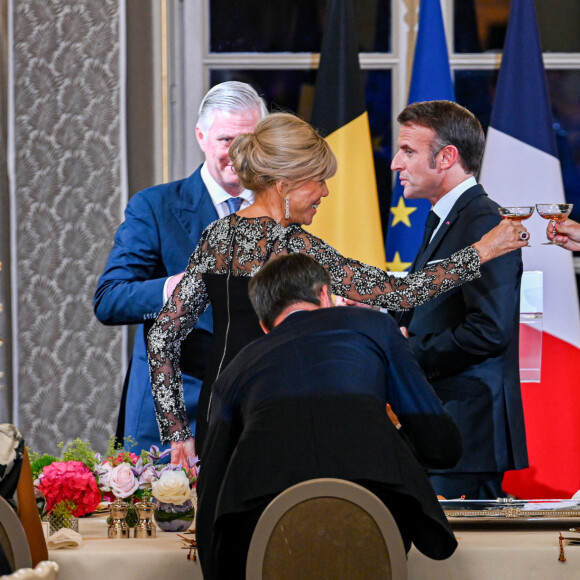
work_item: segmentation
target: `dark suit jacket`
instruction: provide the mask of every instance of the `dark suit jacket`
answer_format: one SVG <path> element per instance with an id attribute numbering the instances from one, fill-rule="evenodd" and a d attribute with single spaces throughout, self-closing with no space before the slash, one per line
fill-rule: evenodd
<path id="1" fill-rule="evenodd" d="M 205 227 L 219 218 L 202 179 L 199 167 L 191 176 L 185 179 L 148 188 L 132 196 L 125 211 L 125 220 L 118 228 L 105 270 L 99 279 L 94 298 L 94 308 L 97 318 L 106 325 L 138 324 L 129 376 L 125 423 L 125 434 L 134 437 L 141 448 L 149 449 L 151 444 L 161 445 L 155 414 L 146 351 L 146 326 L 142 323 L 154 321 L 163 304 L 163 287 L 167 277 L 184 271 Z M 188 360 L 194 361 L 189 369 L 190 375 L 184 375 L 184 390 L 187 410 L 191 425 L 195 424 L 198 398 L 206 362 L 212 328 L 212 315 L 210 307 L 204 314 L 188 339 L 190 348 L 184 347 Z"/>
<path id="2" fill-rule="evenodd" d="M 457 544 L 420 463 L 433 467 L 453 466 L 461 454 L 461 445 L 457 427 L 443 409 L 392 318 L 367 309 L 336 307 L 292 314 L 270 333 L 245 347 L 232 361 L 213 385 L 210 420 L 198 485 L 197 539 L 205 578 L 212 578 L 212 551 L 220 541 L 220 518 L 255 508 L 263 500 L 299 482 L 320 477 L 333 477 L 359 482 L 374 482 L 401 498 L 396 508 L 414 516 L 406 519 L 412 524 L 411 539 L 421 551 L 432 557 L 443 558 L 451 554 Z M 398 415 L 407 440 L 386 417 L 385 406 L 387 400 Z"/>
<path id="3" fill-rule="evenodd" d="M 519 374 L 519 303 L 522 268 L 521 251 L 517 250 L 483 265 L 480 278 L 445 293 L 414 310 L 409 328 L 409 342 L 419 362 L 446 409 L 458 424 L 461 431 L 464 451 L 461 460 L 451 472 L 499 472 L 527 467 L 527 453 Z M 477 241 L 500 221 L 497 204 L 490 199 L 479 184 L 461 195 L 422 256 L 417 258 L 416 269 L 421 269 L 428 263 L 446 258 L 456 251 Z"/>

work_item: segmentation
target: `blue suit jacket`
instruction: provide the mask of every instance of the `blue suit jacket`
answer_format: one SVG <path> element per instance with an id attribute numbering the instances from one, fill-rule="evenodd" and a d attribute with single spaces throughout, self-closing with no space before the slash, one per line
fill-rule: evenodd
<path id="1" fill-rule="evenodd" d="M 149 448 L 151 444 L 161 445 L 155 414 L 146 351 L 146 321 L 153 322 L 163 305 L 163 288 L 167 277 L 184 271 L 205 227 L 219 218 L 198 169 L 191 176 L 185 179 L 148 188 L 132 196 L 125 211 L 125 221 L 119 226 L 106 267 L 98 282 L 94 298 L 94 308 L 97 318 L 106 325 L 138 324 L 129 376 L 125 421 L 125 435 L 133 437 L 141 448 Z M 212 326 L 212 315 L 210 307 L 204 314 L 190 336 L 194 346 L 190 355 L 197 360 L 199 372 L 193 371 L 197 375 L 203 374 Z M 197 377 L 184 375 L 184 393 L 190 423 L 194 426 L 201 381 Z"/>
<path id="2" fill-rule="evenodd" d="M 262 501 L 301 481 L 321 477 L 334 477 L 355 481 L 372 488 L 381 497 L 392 497 L 391 492 L 399 498 L 395 505 L 386 500 L 387 505 L 408 521 L 411 538 L 418 548 L 432 558 L 448 557 L 457 545 L 420 463 L 433 467 L 452 466 L 460 456 L 461 446 L 458 430 L 431 388 L 400 331 L 391 318 L 371 310 L 335 307 L 291 314 L 269 334 L 250 343 L 229 364 L 213 385 L 210 420 L 198 485 L 197 537 L 204 577 L 212 578 L 212 548 L 219 545 L 221 517 L 254 509 Z M 391 403 L 403 426 L 401 433 L 395 429 L 385 413 L 385 402 Z M 235 541 L 244 541 L 240 534 Z"/>
<path id="3" fill-rule="evenodd" d="M 464 452 L 462 458 L 452 471 L 465 473 L 480 472 L 499 472 L 527 467 L 527 453 L 519 374 L 519 305 L 522 268 L 521 251 L 517 250 L 484 264 L 481 270 L 481 278 L 449 291 L 413 310 L 409 330 L 409 343 L 445 408 L 457 422 L 461 431 Z M 446 258 L 456 251 L 477 241 L 500 221 L 497 204 L 490 199 L 480 185 L 476 185 L 461 195 L 422 256 L 418 257 L 415 269 L 420 269 L 429 263 Z"/>

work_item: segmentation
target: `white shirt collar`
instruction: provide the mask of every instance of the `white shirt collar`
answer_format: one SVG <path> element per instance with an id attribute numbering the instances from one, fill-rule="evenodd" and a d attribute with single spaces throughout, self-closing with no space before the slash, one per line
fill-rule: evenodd
<path id="1" fill-rule="evenodd" d="M 432 207 L 433 210 L 440 219 L 438 226 L 434 231 L 432 237 L 434 236 L 445 219 L 461 195 L 470 188 L 478 184 L 474 176 L 470 176 L 447 193 Z"/>
<path id="2" fill-rule="evenodd" d="M 213 204 L 220 218 L 229 214 L 226 201 L 231 197 L 214 179 L 211 175 L 205 163 L 201 167 L 201 177 L 210 195 Z M 238 196 L 243 199 L 240 209 L 244 209 L 250 206 L 254 201 L 254 194 L 251 190 L 244 189 Z"/>

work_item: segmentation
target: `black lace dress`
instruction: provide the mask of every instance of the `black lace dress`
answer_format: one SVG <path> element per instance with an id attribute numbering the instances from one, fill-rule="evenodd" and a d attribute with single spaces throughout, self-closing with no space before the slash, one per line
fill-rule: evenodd
<path id="1" fill-rule="evenodd" d="M 196 447 L 199 452 L 206 425 L 212 384 L 225 366 L 245 345 L 263 334 L 248 297 L 247 288 L 250 278 L 274 255 L 300 252 L 312 256 L 328 270 L 332 281 L 332 292 L 336 295 L 392 310 L 410 309 L 451 288 L 479 277 L 480 258 L 475 249 L 468 247 L 433 266 L 402 278 L 391 276 L 382 270 L 342 256 L 339 252 L 298 225 L 282 226 L 270 217 L 245 218 L 232 214 L 209 225 L 204 232 L 182 279 L 148 334 L 148 357 L 157 417 L 163 442 L 184 440 L 192 435 L 186 416 L 179 363 L 181 344 L 211 301 L 213 309 L 214 335 L 204 382 L 199 402 Z"/>

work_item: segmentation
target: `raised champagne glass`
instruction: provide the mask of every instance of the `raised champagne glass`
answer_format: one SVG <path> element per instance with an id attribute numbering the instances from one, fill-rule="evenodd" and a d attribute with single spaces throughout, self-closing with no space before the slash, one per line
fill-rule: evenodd
<path id="1" fill-rule="evenodd" d="M 499 212 L 502 218 L 512 221 L 519 222 L 530 218 L 534 211 L 534 206 L 511 206 L 509 207 L 500 207 Z M 524 231 L 520 233 L 520 236 L 525 235 L 526 237 L 521 239 L 529 239 L 529 233 Z"/>
<path id="2" fill-rule="evenodd" d="M 536 204 L 536 208 L 540 216 L 545 219 L 557 222 L 561 222 L 565 221 L 571 212 L 574 204 L 568 203 L 553 203 L 551 204 Z M 558 245 L 556 241 L 553 240 L 548 242 L 545 242 L 541 245 Z"/>

